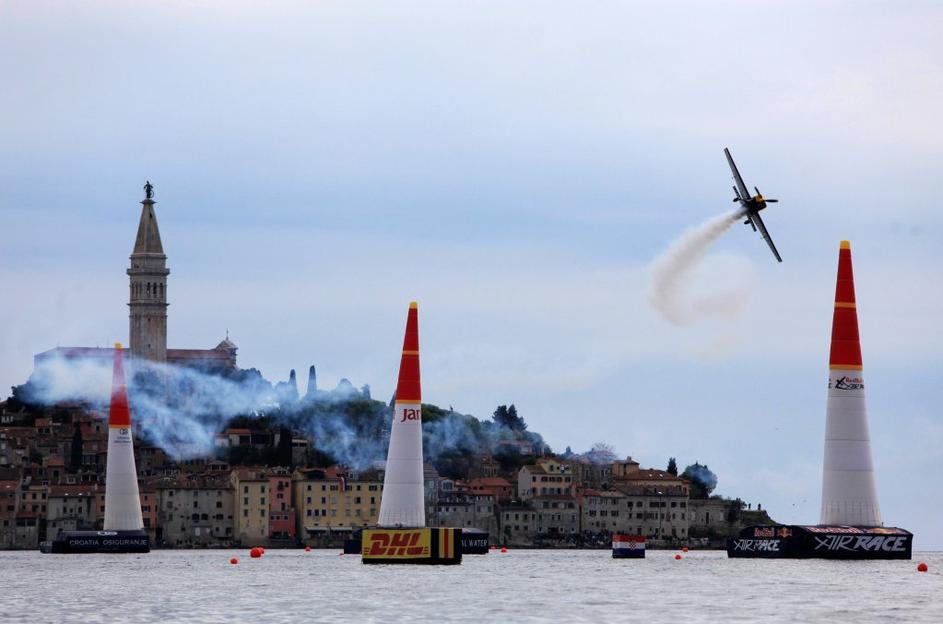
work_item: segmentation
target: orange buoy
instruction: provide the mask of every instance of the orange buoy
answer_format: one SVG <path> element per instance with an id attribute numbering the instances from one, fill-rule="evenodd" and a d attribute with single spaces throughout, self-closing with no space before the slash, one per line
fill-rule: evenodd
<path id="1" fill-rule="evenodd" d="M 235 557 L 233 557 L 229 560 L 230 564 L 234 565 L 238 564 L 238 559 Z"/>
<path id="2" fill-rule="evenodd" d="M 928 565 L 924 562 L 919 562 L 917 568 L 918 572 L 927 572 L 928 570 Z"/>
<path id="3" fill-rule="evenodd" d="M 674 558 L 676 559 L 674 560 L 680 560 L 682 559 L 682 555 L 678 554 L 676 554 Z"/>
<path id="4" fill-rule="evenodd" d="M 500 550 L 501 553 L 507 553 L 508 551 L 509 550 L 505 547 L 502 547 Z"/>
<path id="5" fill-rule="evenodd" d="M 250 550 L 250 557 L 255 558 L 259 558 L 263 555 L 263 550 L 259 547 L 255 547 Z"/>
<path id="6" fill-rule="evenodd" d="M 685 545 L 682 549 L 682 552 L 686 553 L 689 552 L 689 548 L 686 546 Z"/>
<path id="7" fill-rule="evenodd" d="M 311 552 L 311 550 L 312 550 L 310 546 L 306 546 L 304 550 L 306 551 L 304 552 Z"/>

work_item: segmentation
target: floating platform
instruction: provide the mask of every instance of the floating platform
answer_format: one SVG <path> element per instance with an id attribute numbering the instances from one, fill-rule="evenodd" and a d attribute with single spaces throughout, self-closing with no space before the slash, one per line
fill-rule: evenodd
<path id="1" fill-rule="evenodd" d="M 63 554 L 118 553 L 146 553 L 150 551 L 149 537 L 145 530 L 132 530 L 130 531 L 70 531 L 62 532 L 51 541 L 41 542 L 40 549 L 42 553 Z"/>
<path id="2" fill-rule="evenodd" d="M 389 528 L 364 529 L 361 548 L 362 562 L 366 564 L 416 564 L 449 565 L 460 564 L 462 560 L 461 529 L 455 528 L 432 528 L 426 527 L 409 529 Z"/>
<path id="3" fill-rule="evenodd" d="M 461 550 L 463 555 L 481 555 L 488 554 L 489 550 L 489 532 L 479 529 L 462 528 L 461 533 Z"/>
<path id="4" fill-rule="evenodd" d="M 361 554 L 362 539 L 362 535 L 357 535 L 356 537 L 345 539 L 343 546 L 343 554 L 354 554 L 358 555 Z"/>
<path id="5" fill-rule="evenodd" d="M 617 559 L 626 558 L 645 558 L 646 538 L 640 535 L 617 534 L 613 534 L 612 539 L 612 557 Z"/>
<path id="6" fill-rule="evenodd" d="M 739 537 L 728 539 L 727 546 L 728 558 L 789 558 L 798 559 L 811 558 L 844 560 L 911 559 L 913 534 L 908 531 L 893 527 L 868 527 L 813 525 L 760 525 L 743 528 Z"/>

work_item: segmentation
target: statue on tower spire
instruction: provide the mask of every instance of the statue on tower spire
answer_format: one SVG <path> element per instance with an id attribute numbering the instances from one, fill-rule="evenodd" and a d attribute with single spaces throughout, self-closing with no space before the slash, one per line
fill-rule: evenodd
<path id="1" fill-rule="evenodd" d="M 145 192 L 146 199 L 152 199 L 154 194 L 153 185 L 147 179 L 143 188 Z"/>

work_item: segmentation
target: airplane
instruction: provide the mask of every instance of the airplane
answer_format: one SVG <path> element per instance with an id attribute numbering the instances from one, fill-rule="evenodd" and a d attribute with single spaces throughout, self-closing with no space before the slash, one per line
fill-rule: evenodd
<path id="1" fill-rule="evenodd" d="M 742 208 L 741 216 L 746 216 L 745 225 L 751 225 L 754 231 L 759 231 L 768 244 L 777 261 L 782 262 L 782 258 L 776 248 L 759 214 L 760 211 L 767 207 L 767 203 L 777 203 L 777 199 L 764 198 L 757 187 L 754 187 L 757 195 L 751 196 L 732 158 L 729 149 L 725 148 L 724 151 L 736 185 L 732 188 L 735 193 L 734 202 L 739 202 Z"/>

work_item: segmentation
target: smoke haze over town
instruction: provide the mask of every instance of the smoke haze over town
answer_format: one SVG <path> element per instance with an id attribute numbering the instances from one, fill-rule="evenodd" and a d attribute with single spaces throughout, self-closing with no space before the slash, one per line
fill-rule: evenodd
<path id="1" fill-rule="evenodd" d="M 486 19 L 470 5 L 336 4 L 281 3 L 262 13 L 247 2 L 66 4 L 41 2 L 6 4 L 0 11 L 0 144 L 0 287 L 0 388 L 26 382 L 35 354 L 60 346 L 105 346 L 128 339 L 127 269 L 145 178 L 153 182 L 169 275 L 168 345 L 210 348 L 230 332 L 243 368 L 255 368 L 273 382 L 316 363 L 322 388 L 334 388 L 343 377 L 385 402 L 394 392 L 405 305 L 413 298 L 421 302 L 423 400 L 486 420 L 497 405 L 513 403 L 553 449 L 586 450 L 601 439 L 648 465 L 707 463 L 719 476 L 718 492 L 757 501 L 781 522 L 814 522 L 819 513 L 828 349 L 838 240 L 852 240 L 877 485 L 886 523 L 913 530 L 917 549 L 943 548 L 937 531 L 943 504 L 926 494 L 938 490 L 943 424 L 933 398 L 942 384 L 943 247 L 938 182 L 943 176 L 941 6 L 911 5 L 892 12 L 850 3 L 796 5 L 745 55 L 739 32 L 755 32 L 759 16 L 752 3 L 653 6 L 516 3 L 493 7 L 501 19 Z M 721 293 L 744 293 L 735 310 L 676 326 L 650 305 L 654 261 L 686 230 L 732 207 L 724 145 L 732 148 L 747 182 L 782 201 L 763 214 L 785 261 L 777 266 L 761 238 L 736 223 L 692 271 L 686 294 L 694 302 Z M 892 53 L 874 42 L 894 40 Z"/>

